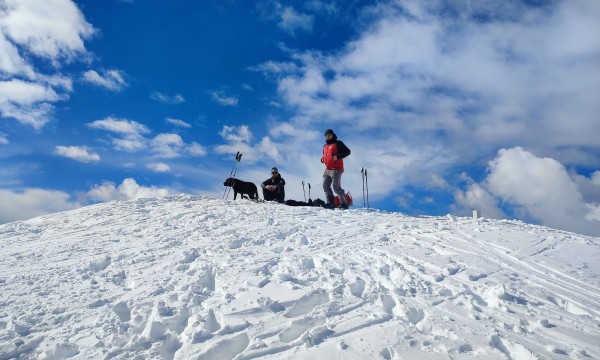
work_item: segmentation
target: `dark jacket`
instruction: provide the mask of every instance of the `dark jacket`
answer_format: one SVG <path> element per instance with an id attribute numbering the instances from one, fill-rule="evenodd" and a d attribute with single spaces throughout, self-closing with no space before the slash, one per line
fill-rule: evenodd
<path id="1" fill-rule="evenodd" d="M 334 134 L 332 138 L 326 141 L 326 143 L 323 148 L 323 156 L 321 162 L 325 164 L 327 170 L 344 170 L 344 165 L 342 159 L 350 155 L 351 151 L 342 141 L 338 140 L 336 135 Z M 337 160 L 332 160 L 335 155 Z"/>
<path id="2" fill-rule="evenodd" d="M 279 173 L 275 178 L 271 177 L 261 183 L 261 186 L 264 190 L 266 185 L 276 185 L 278 190 L 281 186 L 282 189 L 285 185 L 285 181 L 281 176 Z"/>

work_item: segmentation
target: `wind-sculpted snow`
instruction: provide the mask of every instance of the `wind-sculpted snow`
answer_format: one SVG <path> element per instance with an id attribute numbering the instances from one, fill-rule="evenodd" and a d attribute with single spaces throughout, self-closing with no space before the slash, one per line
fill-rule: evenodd
<path id="1" fill-rule="evenodd" d="M 0 359 L 352 359 L 600 359 L 600 239 L 509 221 L 447 217 L 411 217 L 400 214 L 360 209 L 342 211 L 245 201 L 226 201 L 184 195 L 172 197 L 106 203 L 0 226 Z"/>

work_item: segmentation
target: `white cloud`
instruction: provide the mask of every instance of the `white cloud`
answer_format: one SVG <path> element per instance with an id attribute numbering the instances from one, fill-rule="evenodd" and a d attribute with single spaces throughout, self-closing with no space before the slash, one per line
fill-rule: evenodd
<path id="1" fill-rule="evenodd" d="M 175 126 L 183 128 L 191 128 L 192 126 L 188 123 L 182 120 L 173 118 L 166 118 L 165 121 Z"/>
<path id="2" fill-rule="evenodd" d="M 554 159 L 538 157 L 520 147 L 508 149 L 503 149 L 499 151 L 497 158 L 490 162 L 488 177 L 480 184 L 472 184 L 466 192 L 457 194 L 457 201 L 463 205 L 469 205 L 475 209 L 494 209 L 496 200 L 492 201 L 492 197 L 512 207 L 519 215 L 539 221 L 544 225 L 556 228 L 597 236 L 600 232 L 600 221 L 596 218 L 598 205 L 586 202 L 573 179 L 562 164 Z M 492 212 L 487 216 L 494 217 Z"/>
<path id="3" fill-rule="evenodd" d="M 147 165 L 148 168 L 156 172 L 162 173 L 165 172 L 169 172 L 171 169 L 169 165 L 165 163 L 151 163 Z"/>
<path id="4" fill-rule="evenodd" d="M 477 166 L 501 148 L 524 147 L 537 154 L 554 158 L 570 168 L 582 165 L 594 169 L 600 166 L 597 126 L 600 107 L 596 94 L 600 94 L 600 49 L 599 32 L 600 3 L 593 0 L 561 1 L 540 6 L 517 1 L 452 2 L 407 0 L 381 3 L 366 8 L 363 19 L 369 21 L 353 39 L 338 49 L 325 52 L 284 49 L 291 57 L 279 63 L 268 61 L 252 69 L 273 74 L 278 86 L 279 104 L 284 104 L 294 115 L 287 121 L 281 121 L 275 128 L 284 129 L 283 122 L 300 131 L 334 127 L 353 151 L 347 162 L 348 171 L 365 166 L 378 172 L 378 176 L 373 178 L 373 192 L 380 191 L 381 197 L 410 185 L 422 188 L 423 179 L 452 179 L 456 170 Z M 280 140 L 271 128 L 272 139 L 291 143 L 281 153 L 284 161 L 307 157 L 314 148 L 314 139 L 303 140 L 279 130 Z M 472 198 L 459 198 L 463 203 L 485 202 L 489 213 L 500 213 L 492 200 L 474 186 L 469 194 Z M 345 174 L 345 182 L 356 189 L 357 181 Z"/>
<path id="5" fill-rule="evenodd" d="M 479 4 L 473 10 L 453 2 L 442 9 L 440 2 L 403 2 L 404 9 L 398 9 L 399 4 L 381 6 L 377 21 L 353 41 L 340 50 L 326 55 L 318 52 L 293 53 L 296 69 L 283 62 L 279 67 L 270 62 L 256 68 L 271 70 L 280 75 L 278 90 L 287 105 L 297 110 L 295 120 L 302 119 L 307 126 L 326 122 L 345 124 L 351 122 L 362 129 L 385 131 L 384 135 L 403 134 L 404 142 L 410 141 L 416 147 L 429 141 L 445 141 L 444 145 L 465 159 L 479 151 L 493 151 L 505 144 L 520 144 L 547 151 L 549 145 L 557 151 L 566 146 L 598 146 L 593 130 L 600 112 L 600 103 L 590 95 L 600 93 L 600 63 L 593 61 L 600 53 L 600 42 L 592 43 L 590 34 L 598 34 L 598 25 L 591 21 L 592 14 L 600 15 L 600 8 L 591 0 L 561 2 L 552 7 L 541 8 L 522 6 L 509 11 L 490 2 Z M 492 15 L 489 21 L 475 21 L 475 14 L 487 12 Z M 583 44 L 567 51 L 568 43 Z M 501 12 L 502 20 L 494 21 L 494 14 Z M 541 136 L 529 136 L 531 131 L 537 132 Z M 282 69 L 288 69 L 286 76 L 281 76 Z M 447 6 L 458 7 L 449 13 Z M 410 137 L 418 131 L 420 137 Z"/>
<path id="6" fill-rule="evenodd" d="M 166 104 L 179 104 L 185 102 L 185 98 L 181 95 L 180 94 L 176 94 L 172 96 L 168 95 L 159 92 L 155 92 L 150 95 L 150 99 Z"/>
<path id="7" fill-rule="evenodd" d="M 94 70 L 89 70 L 84 73 L 82 77 L 83 81 L 95 85 L 100 86 L 112 91 L 120 91 L 129 85 L 124 78 L 125 74 L 123 72 L 116 70 L 111 70 L 103 71 L 103 76 Z"/>
<path id="8" fill-rule="evenodd" d="M 166 188 L 160 188 L 153 186 L 148 187 L 140 186 L 133 178 L 127 178 L 118 186 L 114 183 L 110 182 L 106 182 L 100 185 L 94 186 L 90 191 L 86 193 L 86 198 L 93 201 L 131 200 L 135 199 L 153 197 L 162 197 L 175 193 L 171 190 Z"/>
<path id="9" fill-rule="evenodd" d="M 247 125 L 242 125 L 238 127 L 232 126 L 224 126 L 219 134 L 222 137 L 226 140 L 235 143 L 247 143 L 251 141 L 252 137 L 252 133 Z"/>
<path id="10" fill-rule="evenodd" d="M 249 67 L 249 70 L 260 72 L 264 73 L 265 75 L 274 74 L 281 74 L 294 72 L 300 70 L 299 66 L 295 63 L 291 62 L 283 62 L 267 61 L 267 62 L 254 66 Z"/>
<path id="11" fill-rule="evenodd" d="M 471 214 L 472 210 L 479 210 L 483 217 L 502 219 L 502 218 L 506 218 L 506 214 L 498 207 L 497 201 L 494 195 L 480 185 L 471 181 L 466 190 L 466 191 L 457 190 L 454 194 L 455 200 L 458 207 L 454 208 L 456 214 L 465 216 Z"/>
<path id="12" fill-rule="evenodd" d="M 152 151 L 157 157 L 162 158 L 175 158 L 181 156 L 180 153 L 184 146 L 185 145 L 183 139 L 177 134 L 168 134 L 164 133 L 158 135 L 151 141 Z"/>
<path id="13" fill-rule="evenodd" d="M 300 13 L 291 7 L 286 7 L 281 10 L 280 14 L 280 20 L 278 26 L 283 30 L 291 34 L 295 34 L 297 30 L 302 30 L 308 32 L 312 32 L 313 28 L 314 17 L 311 15 Z"/>
<path id="14" fill-rule="evenodd" d="M 154 186 L 141 186 L 133 178 L 127 178 L 118 186 L 111 182 L 106 182 L 94 186 L 87 192 L 80 196 L 80 201 L 72 201 L 70 195 L 65 192 L 33 188 L 17 191 L 0 189 L 0 224 L 15 221 L 23 220 L 52 213 L 71 210 L 87 205 L 91 202 L 119 200 L 131 200 L 152 197 L 160 197 L 175 194 L 174 190 L 167 188 L 162 188 Z M 157 165 L 157 169 L 165 168 Z"/>
<path id="15" fill-rule="evenodd" d="M 256 160 L 255 151 L 251 145 L 252 133 L 247 125 L 242 125 L 238 127 L 225 125 L 219 133 L 219 135 L 228 143 L 214 147 L 217 154 L 235 154 L 238 152 L 242 152 L 247 159 Z"/>
<path id="16" fill-rule="evenodd" d="M 112 138 L 111 140 L 116 150 L 119 150 L 129 152 L 134 152 L 139 151 L 147 147 L 147 139 L 142 137 L 134 136 L 126 136 L 122 138 Z"/>
<path id="17" fill-rule="evenodd" d="M 141 136 L 143 134 L 149 133 L 150 131 L 146 126 L 137 122 L 131 120 L 108 117 L 102 120 L 97 120 L 91 123 L 86 124 L 91 128 L 113 132 L 121 134 L 133 135 L 137 135 Z"/>
<path id="18" fill-rule="evenodd" d="M 304 13 L 302 13 L 290 6 L 284 6 L 278 1 L 271 0 L 273 1 L 262 1 L 258 2 L 257 8 L 264 19 L 277 22 L 278 27 L 284 31 L 292 35 L 295 35 L 296 31 L 301 30 L 307 32 L 313 32 L 314 16 Z M 325 10 L 325 8 L 317 6 L 314 2 L 307 5 L 317 11 Z"/>
<path id="19" fill-rule="evenodd" d="M 62 58 L 69 61 L 78 54 L 86 54 L 84 40 L 92 36 L 96 30 L 86 20 L 74 2 L 70 0 L 46 0 L 42 2 L 34 0 L 5 0 L 0 15 L 0 23 L 2 23 L 2 30 L 11 41 L 26 48 L 35 55 L 49 59 L 55 62 Z"/>
<path id="20" fill-rule="evenodd" d="M 63 99 L 53 88 L 41 83 L 13 79 L 6 81 L 0 81 L 0 115 L 7 118 L 13 118 L 20 122 L 31 126 L 38 130 L 50 121 L 50 117 L 53 107 L 49 102 L 55 102 Z"/>
<path id="21" fill-rule="evenodd" d="M 199 144 L 195 142 L 192 142 L 187 148 L 187 152 L 192 156 L 200 157 L 204 156 L 208 153 L 207 152 L 206 148 Z"/>
<path id="22" fill-rule="evenodd" d="M 11 75 L 24 75 L 29 78 L 34 78 L 34 72 L 32 66 L 26 62 L 24 58 L 20 56 L 18 48 L 7 39 L 2 31 L 0 29 L 0 73 L 5 73 Z"/>
<path id="23" fill-rule="evenodd" d="M 88 148 L 84 146 L 85 147 L 73 146 L 55 146 L 55 154 L 75 160 L 83 163 L 96 162 L 100 160 L 100 156 L 96 153 L 90 152 Z"/>
<path id="24" fill-rule="evenodd" d="M 0 133 L 0 145 L 5 145 L 9 144 L 8 136 L 6 134 L 2 133 Z"/>
<path id="25" fill-rule="evenodd" d="M 38 130 L 49 122 L 54 108 L 53 103 L 67 99 L 72 88 L 70 79 L 57 73 L 53 75 L 44 75 L 37 73 L 34 64 L 35 57 L 50 61 L 55 69 L 59 69 L 62 63 L 82 58 L 86 61 L 89 56 L 84 46 L 84 40 L 90 37 L 95 31 L 91 25 L 87 23 L 75 3 L 69 0 L 49 0 L 42 3 L 34 0 L 4 0 L 0 6 L 0 69 L 4 81 L 0 82 L 0 117 L 13 118 Z"/>
<path id="26" fill-rule="evenodd" d="M 223 106 L 237 106 L 239 99 L 235 97 L 223 95 L 225 94 L 221 91 L 217 91 L 219 92 L 212 92 L 211 95 L 213 99 L 214 100 L 218 103 Z"/>
<path id="27" fill-rule="evenodd" d="M 217 154 L 235 154 L 240 151 L 246 160 L 251 162 L 255 162 L 260 160 L 264 160 L 280 162 L 283 158 L 281 155 L 282 144 L 276 143 L 269 136 L 264 137 L 257 143 L 253 142 L 253 136 L 251 131 L 247 125 L 239 126 L 224 126 L 219 134 L 228 143 L 214 147 Z"/>
<path id="28" fill-rule="evenodd" d="M 29 189 L 19 192 L 0 189 L 0 223 L 4 223 L 32 218 L 38 216 L 61 211 L 71 210 L 82 206 L 81 204 L 70 200 L 69 194 L 59 191 L 52 191 L 40 189 Z"/>
<path id="29" fill-rule="evenodd" d="M 277 162 L 281 162 L 282 160 L 278 144 L 274 143 L 269 137 L 264 137 L 259 144 L 257 144 L 258 151 L 263 154 Z"/>
<path id="30" fill-rule="evenodd" d="M 143 149 L 147 146 L 147 139 L 142 135 L 149 133 L 150 131 L 145 125 L 131 120 L 108 117 L 107 119 L 99 120 L 87 124 L 88 127 L 115 133 L 121 135 L 121 138 L 112 138 L 111 140 L 116 149 L 125 151 L 134 152 Z"/>
<path id="31" fill-rule="evenodd" d="M 4 81 L 0 82 L 0 103 L 11 103 L 28 106 L 40 102 L 51 102 L 59 100 L 59 95 L 52 88 L 36 83 L 13 79 L 14 80 Z"/>
<path id="32" fill-rule="evenodd" d="M 145 135 L 151 131 L 144 125 L 133 120 L 109 118 L 99 120 L 86 124 L 91 128 L 107 131 L 121 135 L 117 138 L 110 138 L 116 150 L 131 152 L 135 152 L 149 148 L 153 157 L 158 158 L 170 159 L 181 157 L 186 155 L 193 156 L 202 156 L 206 155 L 206 149 L 196 142 L 189 144 L 185 143 L 180 135 L 172 133 L 161 133 L 152 138 L 147 138 Z M 167 121 L 181 125 L 177 119 L 167 119 Z"/>

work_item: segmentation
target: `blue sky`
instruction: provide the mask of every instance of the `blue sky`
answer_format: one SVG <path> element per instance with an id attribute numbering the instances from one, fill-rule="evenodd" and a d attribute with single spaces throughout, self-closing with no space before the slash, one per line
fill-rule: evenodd
<path id="1" fill-rule="evenodd" d="M 268 177 L 271 166 L 278 166 L 287 182 L 287 197 L 303 201 L 302 181 L 312 183 L 312 198 L 322 197 L 320 160 L 324 130 L 331 127 L 352 151 L 341 184 L 353 194 L 356 205 L 363 206 L 361 168 L 368 168 L 370 207 L 413 214 L 466 215 L 479 208 L 486 217 L 518 219 L 596 236 L 600 234 L 600 57 L 600 4 L 594 0 L 544 1 L 282 1 L 128 1 L 0 0 L 0 224 L 100 202 L 186 192 L 220 198 L 237 150 L 244 153 L 237 177 L 257 184 Z"/>

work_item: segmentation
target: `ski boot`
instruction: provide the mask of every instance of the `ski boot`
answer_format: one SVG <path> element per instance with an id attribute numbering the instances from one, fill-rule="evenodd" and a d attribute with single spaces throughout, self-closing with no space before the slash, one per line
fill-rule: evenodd
<path id="1" fill-rule="evenodd" d="M 335 208 L 334 201 L 334 196 L 327 196 L 327 203 L 323 205 L 323 207 L 329 209 L 333 209 Z"/>

